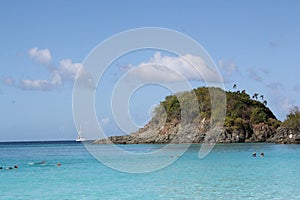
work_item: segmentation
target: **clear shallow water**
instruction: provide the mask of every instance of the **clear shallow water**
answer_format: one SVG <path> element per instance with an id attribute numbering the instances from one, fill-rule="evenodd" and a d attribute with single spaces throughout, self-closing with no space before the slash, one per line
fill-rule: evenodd
<path id="1" fill-rule="evenodd" d="M 300 192 L 299 188 L 300 182 L 300 145 L 254 144 L 224 144 L 216 145 L 213 151 L 204 159 L 198 159 L 198 153 L 201 145 L 194 145 L 179 159 L 168 167 L 151 173 L 139 174 L 133 174 L 116 171 L 101 164 L 89 154 L 82 144 L 73 142 L 59 142 L 57 143 L 0 143 L 0 166 L 6 167 L 18 164 L 19 168 L 15 170 L 0 170 L 0 199 L 124 199 L 154 200 L 159 199 L 207 199 L 300 199 Z M 160 145 L 127 145 L 123 147 L 131 151 L 146 152 L 162 147 Z M 252 152 L 265 152 L 265 158 L 251 156 Z M 31 165 L 27 163 L 42 161 L 46 160 L 48 165 Z M 62 163 L 61 168 L 53 165 L 58 162 Z M 110 156 L 114 156 L 112 151 Z"/>

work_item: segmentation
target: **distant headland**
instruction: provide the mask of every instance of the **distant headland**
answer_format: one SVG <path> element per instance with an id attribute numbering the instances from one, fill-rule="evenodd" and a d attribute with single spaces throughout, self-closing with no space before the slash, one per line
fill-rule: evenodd
<path id="1" fill-rule="evenodd" d="M 256 93 L 251 96 L 244 90 L 240 91 L 236 91 L 236 85 L 233 86 L 234 91 L 225 91 L 219 88 L 207 87 L 200 87 L 188 92 L 182 92 L 179 94 L 168 96 L 159 105 L 155 110 L 154 116 L 144 127 L 129 135 L 121 136 L 112 136 L 107 138 L 94 141 L 93 144 L 102 144 L 113 143 L 117 144 L 162 143 L 200 143 L 204 142 L 209 138 L 212 142 L 223 143 L 265 142 L 289 144 L 300 144 L 300 112 L 297 106 L 292 108 L 286 119 L 282 122 L 277 119 L 273 113 L 267 106 L 267 102 L 262 95 Z M 226 113 L 223 125 L 213 123 L 211 120 L 212 111 L 211 104 L 211 92 L 218 94 L 222 93 L 226 95 Z M 189 103 L 191 94 L 195 94 L 198 101 L 198 108 L 190 106 L 189 115 L 189 122 L 182 122 L 181 117 L 182 113 L 180 103 Z M 217 136 L 213 133 L 212 129 L 216 129 L 221 132 Z M 185 100 L 179 102 L 178 97 Z"/>

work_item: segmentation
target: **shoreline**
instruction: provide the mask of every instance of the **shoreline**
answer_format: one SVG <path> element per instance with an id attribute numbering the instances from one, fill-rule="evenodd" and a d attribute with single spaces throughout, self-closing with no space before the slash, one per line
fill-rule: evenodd
<path id="1" fill-rule="evenodd" d="M 300 143 L 290 143 L 268 142 L 222 142 L 210 143 L 206 142 L 188 143 L 114 143 L 110 141 L 111 142 L 101 143 L 95 141 L 90 143 L 93 145 L 131 145 L 144 144 L 142 145 L 149 144 L 149 145 L 156 144 L 162 145 L 169 144 L 202 144 L 214 144 L 212 145 L 221 144 L 270 144 L 287 145 L 299 145 Z"/>

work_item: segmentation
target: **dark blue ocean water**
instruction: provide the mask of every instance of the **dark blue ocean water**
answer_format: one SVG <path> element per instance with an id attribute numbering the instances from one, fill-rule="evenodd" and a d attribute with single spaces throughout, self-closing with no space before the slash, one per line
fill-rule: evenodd
<path id="1" fill-rule="evenodd" d="M 168 167 L 149 173 L 134 174 L 117 171 L 102 164 L 90 154 L 81 143 L 71 142 L 28 142 L 26 143 L 0 143 L 0 166 L 5 168 L 17 164 L 19 168 L 15 170 L 0 169 L 0 199 L 113 199 L 117 200 L 124 199 L 154 200 L 159 199 L 267 199 L 300 199 L 300 145 L 258 144 L 218 144 L 206 158 L 199 159 L 198 154 L 201 145 L 192 145 L 185 154 Z M 135 151 L 140 150 L 141 152 L 159 148 L 161 145 L 150 145 L 126 145 L 126 149 Z M 252 157 L 252 152 L 264 152 L 266 157 Z M 43 160 L 47 161 L 45 165 L 32 164 Z M 110 157 L 114 158 L 114 152 L 110 152 Z M 55 166 L 57 162 L 61 163 L 61 167 Z"/>

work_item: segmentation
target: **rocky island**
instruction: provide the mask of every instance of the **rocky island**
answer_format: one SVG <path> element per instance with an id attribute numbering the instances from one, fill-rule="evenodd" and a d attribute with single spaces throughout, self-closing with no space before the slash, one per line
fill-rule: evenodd
<path id="1" fill-rule="evenodd" d="M 267 106 L 267 102 L 263 99 L 263 95 L 254 94 L 252 97 L 244 91 L 225 91 L 219 88 L 201 87 L 188 92 L 182 92 L 179 94 L 167 96 L 159 105 L 155 110 L 154 116 L 144 127 L 129 135 L 117 136 L 112 136 L 107 138 L 94 141 L 94 144 L 106 144 L 110 143 L 121 144 L 160 143 L 200 143 L 208 141 L 222 143 L 262 142 L 283 143 L 293 143 L 300 144 L 300 112 L 297 107 L 291 110 L 284 122 L 279 121 Z M 226 113 L 223 117 L 223 123 L 216 123 L 212 121 L 214 113 L 223 112 L 211 108 L 211 93 L 218 94 L 224 94 L 225 98 L 225 102 L 221 100 L 219 103 L 225 104 Z M 188 114 L 183 113 L 181 105 L 190 103 L 192 93 L 196 96 L 198 103 L 189 107 Z M 182 120 L 182 115 L 189 116 L 187 119 Z"/>

